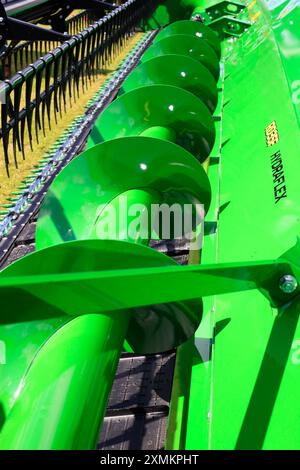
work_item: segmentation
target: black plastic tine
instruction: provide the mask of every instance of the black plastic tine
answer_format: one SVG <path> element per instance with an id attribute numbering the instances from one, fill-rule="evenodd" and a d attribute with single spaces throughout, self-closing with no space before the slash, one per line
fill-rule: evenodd
<path id="1" fill-rule="evenodd" d="M 91 50 L 92 44 L 92 39 L 93 31 L 89 31 L 86 42 L 86 59 L 85 64 L 86 74 L 89 80 L 89 83 L 91 80 L 91 65 L 90 61 L 92 52 Z"/>
<path id="2" fill-rule="evenodd" d="M 4 61 L 3 59 L 4 73 L 4 77 L 2 78 L 9 78 L 9 77 L 11 74 L 12 56 L 12 55 L 10 52 L 7 57 L 7 63 L 4 58 Z"/>
<path id="3" fill-rule="evenodd" d="M 21 122 L 21 151 L 23 160 L 25 160 L 25 134 L 26 120 L 26 116 L 25 113 L 22 117 Z"/>
<path id="4" fill-rule="evenodd" d="M 101 69 L 104 69 L 106 60 L 105 61 L 106 47 L 106 37 L 107 27 L 107 23 L 106 19 L 103 23 L 102 33 L 101 42 Z"/>
<path id="5" fill-rule="evenodd" d="M 109 62 L 111 63 L 113 53 L 113 49 L 114 33 L 114 18 L 112 13 L 110 14 L 111 18 L 109 24 L 110 22 L 110 26 L 109 43 Z"/>
<path id="6" fill-rule="evenodd" d="M 96 43 L 96 30 L 93 24 L 91 27 L 93 31 L 91 35 L 92 40 L 91 41 L 91 51 L 90 55 L 89 66 L 91 71 L 91 75 L 94 82 L 95 80 L 95 63 L 96 51 L 95 47 Z"/>
<path id="7" fill-rule="evenodd" d="M 100 26 L 101 27 L 97 28 L 96 41 L 96 46 L 95 44 L 96 50 L 96 65 L 97 73 L 100 69 L 101 63 L 101 59 L 102 43 L 101 41 L 103 33 L 103 23 L 101 20 Z"/>
<path id="8" fill-rule="evenodd" d="M 23 56 L 22 49 L 20 48 L 18 48 L 18 53 L 19 57 L 20 67 L 22 70 L 23 66 Z M 19 68 L 16 68 L 16 72 L 18 69 Z"/>
<path id="9" fill-rule="evenodd" d="M 14 110 L 13 103 L 11 98 L 11 94 L 9 94 L 7 98 L 7 110 L 9 118 L 12 119 L 14 118 Z"/>
<path id="10" fill-rule="evenodd" d="M 23 73 L 26 85 L 25 98 L 26 119 L 29 142 L 31 150 L 33 150 L 32 141 L 32 116 L 33 108 L 31 99 L 34 74 L 34 70 L 30 65 L 28 68 L 23 71 Z"/>
<path id="11" fill-rule="evenodd" d="M 23 55 L 25 55 L 25 64 L 26 66 L 29 62 L 33 62 L 33 60 L 31 56 L 30 61 L 29 60 L 30 44 L 31 43 L 27 42 L 23 44 L 22 51 Z"/>
<path id="12" fill-rule="evenodd" d="M 109 62 L 109 44 L 110 38 L 109 40 L 111 26 L 110 22 L 107 21 L 106 24 L 105 44 L 105 64 L 107 65 Z"/>
<path id="13" fill-rule="evenodd" d="M 110 16 L 110 21 L 108 21 L 108 27 L 107 46 L 107 56 L 108 64 L 112 63 L 111 62 L 112 45 L 113 27 L 113 22 L 111 16 L 111 14 L 109 14 Z"/>
<path id="14" fill-rule="evenodd" d="M 54 97 L 54 113 L 55 123 L 57 123 L 57 113 L 60 113 L 60 117 L 61 115 L 61 110 L 59 106 L 58 99 L 59 79 L 60 58 L 60 53 L 62 52 L 57 49 L 53 50 L 53 54 L 55 54 L 54 62 L 53 77 Z"/>
<path id="15" fill-rule="evenodd" d="M 80 65 L 79 61 L 80 49 L 81 45 L 80 40 L 81 39 L 80 35 L 77 35 L 76 38 L 77 41 L 74 50 L 73 62 L 74 66 L 74 71 L 73 75 L 74 79 L 74 87 L 73 91 L 74 95 L 74 102 L 76 99 L 76 93 L 78 98 L 79 94 L 79 89 L 80 69 Z"/>
<path id="16" fill-rule="evenodd" d="M 44 66 L 44 64 L 42 60 L 38 60 L 33 66 L 35 69 L 35 98 L 34 102 L 35 106 L 35 130 L 36 140 L 38 144 L 39 142 L 39 130 L 41 130 L 40 110 L 41 98 L 41 92 L 42 74 Z"/>
<path id="17" fill-rule="evenodd" d="M 57 97 L 59 108 L 60 117 L 62 118 L 62 105 L 63 85 L 63 79 L 64 81 L 63 74 L 63 56 L 61 46 L 60 46 L 57 48 L 61 51 L 61 55 L 59 61 L 59 69 L 58 82 Z"/>
<path id="18" fill-rule="evenodd" d="M 44 138 L 46 135 L 46 121 L 45 114 L 46 116 L 47 98 L 47 93 L 48 87 L 46 73 L 47 75 L 47 64 L 44 56 L 40 59 L 44 62 L 45 67 L 44 68 L 45 72 L 44 73 L 44 90 L 41 95 L 41 105 L 42 123 L 42 127 Z"/>
<path id="19" fill-rule="evenodd" d="M 18 51 L 16 50 L 14 50 L 13 53 L 14 66 L 14 70 L 16 71 L 18 67 Z"/>
<path id="20" fill-rule="evenodd" d="M 9 81 L 5 81 L 1 86 L 2 93 L 4 98 L 4 103 L 1 103 L 1 132 L 3 149 L 4 155 L 4 159 L 6 171 L 8 177 L 10 176 L 9 167 L 9 155 L 8 151 L 9 147 L 9 135 L 10 129 L 8 119 L 9 119 L 8 108 L 8 104 L 10 100 L 10 94 L 12 90 L 12 87 Z"/>
<path id="21" fill-rule="evenodd" d="M 48 123 L 49 130 L 51 130 L 51 107 L 52 91 L 50 85 L 51 71 L 53 67 L 53 65 L 54 57 L 52 53 L 45 56 L 44 55 L 44 60 L 46 64 L 45 67 L 45 95 L 43 100 L 42 109 L 43 114 L 45 117 L 45 110 L 47 111 L 47 115 Z"/>
<path id="22" fill-rule="evenodd" d="M 31 62 L 34 62 L 36 60 L 36 56 L 34 56 L 35 49 L 34 45 L 35 47 L 35 43 L 36 42 L 32 41 L 29 43 L 29 47 Z"/>
<path id="23" fill-rule="evenodd" d="M 64 44 L 67 46 L 67 55 L 68 59 L 67 72 L 67 78 L 69 94 L 70 105 L 72 105 L 73 98 L 75 102 L 75 53 L 77 41 L 77 38 L 74 36 Z"/>
<path id="24" fill-rule="evenodd" d="M 21 150 L 21 144 L 19 131 L 20 117 L 20 107 L 22 91 L 23 84 L 24 80 L 22 74 L 16 74 L 14 78 L 13 86 L 14 92 L 14 109 L 13 132 L 13 152 L 15 164 L 16 168 L 18 168 L 17 155 L 17 145 L 20 152 Z"/>
<path id="25" fill-rule="evenodd" d="M 73 67 L 74 57 L 73 55 L 74 51 L 73 47 L 70 47 L 67 55 L 68 57 L 67 76 L 69 96 L 70 101 L 72 104 L 72 89 L 73 71 Z"/>
<path id="26" fill-rule="evenodd" d="M 60 97 L 60 104 L 62 100 L 63 102 L 64 111 L 66 114 L 66 95 L 67 75 L 67 52 L 68 46 L 66 45 L 67 46 L 62 45 L 60 47 L 62 51 L 61 66 L 61 76 Z"/>
<path id="27" fill-rule="evenodd" d="M 89 31 L 85 30 L 80 33 L 82 38 L 81 45 L 80 67 L 81 71 L 82 89 L 84 92 L 86 82 L 85 77 L 86 73 L 85 68 L 86 70 L 86 52 L 87 48 L 88 32 Z"/>

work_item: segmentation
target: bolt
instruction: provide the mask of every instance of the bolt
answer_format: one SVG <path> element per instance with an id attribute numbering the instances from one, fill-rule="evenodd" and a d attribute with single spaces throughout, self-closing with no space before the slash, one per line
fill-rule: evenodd
<path id="1" fill-rule="evenodd" d="M 194 21 L 204 23 L 204 19 L 203 18 L 200 14 L 196 14 L 193 18 Z"/>
<path id="2" fill-rule="evenodd" d="M 280 289 L 286 294 L 289 294 L 294 293 L 298 286 L 298 283 L 295 277 L 291 275 L 287 274 L 280 279 L 279 284 Z"/>

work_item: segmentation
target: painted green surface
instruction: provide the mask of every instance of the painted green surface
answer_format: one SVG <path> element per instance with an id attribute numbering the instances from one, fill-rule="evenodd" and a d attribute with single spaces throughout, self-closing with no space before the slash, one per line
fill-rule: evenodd
<path id="1" fill-rule="evenodd" d="M 212 74 L 216 81 L 218 80 L 220 71 L 218 58 L 212 47 L 205 41 L 199 41 L 198 38 L 187 34 L 178 34 L 163 38 L 156 42 L 148 48 L 142 57 L 140 62 L 144 62 L 155 57 L 168 54 L 177 54 L 190 56 L 204 65 Z"/>
<path id="2" fill-rule="evenodd" d="M 1 283 L 7 283 L 13 277 L 26 274 L 33 277 L 48 277 L 45 287 L 51 296 L 44 297 L 42 284 L 34 291 L 22 287 L 2 302 L 7 306 L 6 315 L 14 323 L 46 318 L 53 316 L 71 315 L 70 321 L 49 338 L 39 350 L 18 387 L 13 394 L 15 401 L 11 411 L 6 417 L 1 434 L 0 449 L 91 449 L 95 446 L 119 356 L 125 336 L 134 349 L 144 353 L 164 349 L 169 350 L 176 335 L 180 343 L 184 341 L 183 334 L 191 334 L 201 319 L 202 301 L 193 301 L 170 305 L 166 309 L 162 305 L 146 310 L 140 309 L 136 311 L 142 321 L 136 322 L 128 312 L 120 309 L 99 315 L 100 295 L 95 295 L 97 290 L 84 282 L 89 270 L 102 273 L 109 271 L 112 265 L 123 272 L 125 268 L 169 266 L 176 263 L 158 252 L 132 243 L 94 240 L 96 241 L 73 242 L 54 246 L 27 256 L 5 270 L 1 276 Z M 81 282 L 65 292 L 62 283 L 55 284 L 50 278 L 64 272 L 74 277 L 79 270 Z M 116 283 L 106 291 L 106 302 L 116 288 Z M 78 316 L 82 307 L 86 314 L 79 318 L 72 318 L 72 312 Z M 3 315 L 0 322 L 8 324 L 7 318 Z M 19 318 L 13 318 L 19 311 Z M 15 307 L 22 305 L 21 311 Z"/>
<path id="3" fill-rule="evenodd" d="M 186 62 L 192 62 L 189 71 L 192 84 L 180 88 L 164 84 L 155 84 L 130 91 L 110 105 L 97 122 L 89 141 L 91 148 L 69 164 L 50 187 L 40 210 L 36 236 L 37 252 L 5 270 L 1 278 L 2 286 L 6 285 L 7 307 L 1 319 L 4 329 L 12 322 L 15 333 L 20 321 L 19 335 L 34 319 L 39 329 L 47 331 L 39 335 L 35 346 L 31 329 L 21 342 L 20 351 L 24 354 L 27 344 L 33 348 L 26 360 L 10 366 L 9 375 L 14 377 L 7 394 L 7 409 L 3 410 L 0 447 L 15 449 L 69 449 L 94 448 L 124 338 L 129 349 L 143 354 L 170 350 L 191 337 L 198 326 L 202 313 L 202 300 L 192 292 L 184 299 L 191 272 L 186 273 L 187 280 L 182 279 L 181 267 L 176 269 L 179 290 L 164 290 L 165 280 L 173 273 L 162 268 L 175 263 L 161 254 L 136 244 L 147 244 L 151 235 L 140 228 L 133 244 L 107 242 L 112 235 L 98 232 L 106 209 L 118 209 L 125 195 L 128 203 L 137 203 L 149 207 L 154 203 L 183 204 L 201 202 L 208 211 L 211 198 L 211 188 L 206 174 L 199 162 L 209 155 L 215 140 L 215 129 L 211 114 L 203 101 L 195 96 L 200 84 L 207 91 L 210 109 L 216 106 L 216 85 L 211 75 L 199 62 L 183 57 Z M 219 71 L 217 56 L 204 40 L 189 34 L 186 40 L 203 45 L 199 50 L 217 79 Z M 130 274 L 123 271 L 108 273 L 109 266 L 117 269 L 160 266 L 159 271 L 151 271 L 142 279 L 139 270 Z M 133 220 L 126 214 L 117 224 L 116 231 L 123 241 L 128 238 L 127 229 Z M 35 280 L 31 286 L 21 281 L 24 274 Z M 17 352 L 14 343 L 8 347 L 8 359 Z M 13 294 L 8 287 L 10 281 L 13 285 Z M 0 382 L 0 388 L 2 393 L 5 380 Z M 94 242 L 95 237 L 107 240 Z M 165 277 L 160 282 L 157 273 Z M 79 411 L 74 418 L 75 407 Z M 121 297 L 114 296 L 118 290 Z M 82 340 L 82 349 L 77 345 Z"/>
<path id="4" fill-rule="evenodd" d="M 177 350 L 177 357 L 170 413 L 170 423 L 167 436 L 167 449 L 173 449 L 177 450 L 184 449 L 189 445 L 191 449 L 207 449 L 210 429 L 209 414 L 212 384 L 211 380 L 212 368 L 211 354 L 215 323 L 214 296 L 205 298 L 203 309 L 203 318 L 190 347 L 190 342 L 183 345 Z M 205 250 L 194 259 L 189 261 L 193 263 L 215 263 L 217 254 L 217 238 L 216 234 L 219 203 L 219 160 L 222 137 L 222 119 L 216 122 L 216 141 L 211 153 L 210 162 L 208 170 L 209 178 L 213 190 L 211 204 L 206 218 L 207 222 L 205 230 Z M 222 117 L 223 101 L 223 94 L 222 90 L 223 78 L 223 73 L 219 83 L 219 98 L 215 116 Z M 191 447 L 191 438 L 192 436 L 194 441 Z"/>
<path id="5" fill-rule="evenodd" d="M 261 5 L 265 15 L 272 20 L 272 31 L 277 45 L 284 70 L 287 79 L 291 97 L 291 100 L 297 114 L 298 120 L 300 119 L 300 83 L 298 69 L 299 71 L 299 57 L 300 39 L 299 20 L 300 18 L 299 5 L 298 1 L 294 0 L 295 1 L 273 2 L 266 2 Z"/>
<path id="6" fill-rule="evenodd" d="M 213 168 L 210 177 L 213 188 L 220 178 L 220 194 L 217 232 L 205 238 L 202 262 L 240 261 L 246 254 L 247 259 L 258 260 L 263 256 L 278 256 L 294 244 L 299 234 L 300 197 L 298 180 L 299 158 L 298 142 L 299 136 L 299 123 L 297 119 L 297 85 L 295 81 L 299 67 L 298 45 L 299 38 L 293 25 L 299 24 L 299 9 L 293 9 L 286 15 L 288 2 L 284 2 L 270 13 L 271 3 L 255 2 L 249 10 L 250 18 L 256 21 L 249 31 L 238 40 L 223 42 L 224 76 L 224 107 L 222 113 L 222 148 L 217 176 Z M 212 334 L 205 361 L 193 367 L 191 382 L 186 449 L 299 449 L 299 408 L 294 406 L 299 386 L 299 307 L 296 301 L 280 318 L 256 292 L 213 297 L 210 302 L 204 301 L 204 319 L 196 335 L 195 345 Z M 281 151 L 288 196 L 275 202 L 271 155 Z M 279 142 L 268 148 L 264 131 L 275 119 L 279 134 Z M 205 357 L 204 349 L 199 347 L 202 357 Z M 249 19 L 247 11 L 241 17 Z"/>
<path id="7" fill-rule="evenodd" d="M 142 86 L 154 84 L 166 84 L 183 88 L 200 98 L 212 113 L 216 108 L 218 96 L 215 80 L 207 68 L 197 61 L 190 57 L 176 54 L 168 54 L 161 56 L 155 57 L 141 64 L 135 68 L 125 81 L 122 86 L 120 93 L 128 92 Z"/>
<path id="8" fill-rule="evenodd" d="M 164 38 L 174 35 L 182 34 L 195 36 L 203 39 L 213 48 L 219 59 L 220 59 L 221 51 L 220 41 L 215 32 L 205 25 L 201 23 L 195 21 L 185 20 L 180 20 L 182 21 L 177 21 L 171 24 L 160 31 L 155 38 L 155 42 L 157 42 Z"/>
<path id="9" fill-rule="evenodd" d="M 211 114 L 202 101 L 189 92 L 170 85 L 148 85 L 134 90 L 122 95 L 107 107 L 97 120 L 88 140 L 88 148 L 106 140 L 129 136 L 139 135 L 148 128 L 154 126 L 171 127 L 176 133 L 176 143 L 190 152 L 202 161 L 207 157 L 214 144 L 215 136 L 214 123 Z"/>
<path id="10" fill-rule="evenodd" d="M 90 138 L 88 150 L 72 162 L 55 181 L 45 199 L 37 228 L 37 247 L 46 249 L 24 259 L 1 273 L 2 301 L 8 294 L 13 300 L 6 308 L 1 329 L 8 342 L 9 359 L 17 363 L 9 366 L 13 380 L 1 379 L 2 420 L 4 424 L 0 444 L 4 448 L 93 448 L 104 411 L 124 337 L 135 351 L 156 352 L 173 347 L 190 337 L 202 317 L 202 321 L 194 337 L 178 349 L 167 445 L 174 449 L 300 449 L 300 411 L 297 405 L 300 359 L 299 300 L 295 299 L 279 310 L 273 306 L 288 299 L 279 289 L 280 277 L 293 269 L 285 260 L 273 262 L 294 246 L 300 233 L 299 150 L 299 54 L 300 34 L 297 28 L 300 18 L 297 2 L 267 2 L 256 0 L 238 18 L 254 21 L 252 27 L 240 38 L 228 39 L 222 43 L 222 75 L 218 85 L 221 91 L 214 122 L 207 108 L 188 84 L 180 88 L 160 83 L 159 73 L 148 80 L 146 74 L 154 74 L 155 64 L 172 54 L 190 55 L 209 68 L 217 81 L 219 74 L 218 57 L 210 46 L 194 34 L 181 34 L 176 26 L 169 29 L 171 36 L 158 39 L 144 55 L 140 68 L 128 81 L 130 90 L 110 105 L 98 120 Z M 200 258 L 196 253 L 192 267 L 178 267 L 169 259 L 143 246 L 150 236 L 139 234 L 135 243 L 91 241 L 97 234 L 104 207 L 117 207 L 122 194 L 147 206 L 155 201 L 202 201 L 207 209 L 204 246 Z M 162 24 L 189 17 L 199 2 L 168 2 L 156 11 Z M 20 321 L 19 312 L 31 315 L 36 322 L 10 325 L 9 320 Z M 197 158 L 202 161 L 210 155 L 209 181 Z M 126 217 L 119 225 L 124 232 L 131 219 Z M 153 303 L 161 304 L 141 312 L 137 310 Z M 180 302 L 169 310 L 163 302 Z M 296 261 L 299 257 L 294 248 L 289 256 Z M 126 310 L 130 307 L 136 309 L 130 316 Z M 205 297 L 203 301 L 191 301 L 199 296 Z M 110 309 L 110 315 L 99 313 Z M 75 403 L 79 412 L 74 416 Z M 166 67 L 160 75 L 166 77 Z"/>
<path id="11" fill-rule="evenodd" d="M 276 260 L 272 260 L 237 263 L 200 264 L 187 266 L 174 265 L 165 255 L 158 253 L 154 255 L 151 249 L 141 246 L 137 249 L 134 244 L 113 240 L 93 240 L 89 242 L 71 242 L 41 250 L 16 263 L 19 270 L 17 275 L 7 275 L 0 280 L 0 286 L 3 302 L 6 306 L 6 312 L 1 318 L 1 323 L 5 323 L 9 320 L 16 322 L 47 317 L 52 310 L 58 314 L 73 316 L 75 307 L 77 315 L 84 315 L 92 312 L 103 313 L 126 309 L 132 309 L 181 300 L 190 300 L 202 297 L 254 290 L 266 297 L 272 306 L 285 309 L 287 303 L 298 297 L 300 290 L 299 286 L 291 293 L 284 292 L 279 288 L 281 278 L 285 275 L 293 275 L 299 284 L 300 274 L 298 263 L 290 263 L 290 259 L 294 259 L 299 255 L 300 242 L 280 258 Z M 146 257 L 161 260 L 161 267 L 136 266 L 132 269 L 130 257 L 137 251 L 145 263 Z M 24 298 L 24 312 L 17 312 L 14 305 L 10 305 L 10 299 L 18 293 L 20 299 Z M 112 266 L 123 248 L 122 258 L 124 265 L 107 269 L 101 268 L 110 256 Z M 114 287 L 116 291 L 113 296 L 109 295 Z M 97 261 L 91 267 L 93 256 Z M 32 305 L 25 305 L 25 299 L 29 304 L 32 299 Z M 45 271 L 41 272 L 42 263 L 45 267 Z M 73 265 L 69 260 L 74 256 Z M 85 292 L 90 292 L 87 299 Z M 34 265 L 33 273 L 29 273 Z M 135 290 L 130 289 L 134 284 Z"/>
<path id="12" fill-rule="evenodd" d="M 66 241 L 98 238 L 100 236 L 98 224 L 102 222 L 99 216 L 106 205 L 125 192 L 134 189 L 142 189 L 156 191 L 160 194 L 161 201 L 170 202 L 178 199 L 187 202 L 191 201 L 191 197 L 201 201 L 208 210 L 211 197 L 211 190 L 208 178 L 199 162 L 189 153 L 174 143 L 162 141 L 154 138 L 138 136 L 140 137 L 125 137 L 105 142 L 89 149 L 78 157 L 62 171 L 53 183 L 41 206 L 36 235 L 37 249 L 43 248 Z M 76 188 L 70 197 L 70 188 Z M 131 157 L 124 159 L 124 152 Z"/>
<path id="13" fill-rule="evenodd" d="M 12 411 L 5 423 L 1 434 L 0 449 L 23 450 L 65 450 L 92 449 L 96 447 L 99 431 L 99 425 L 102 421 L 128 323 L 129 318 L 116 313 L 107 315 L 86 315 L 69 322 L 53 335 L 38 353 L 29 370 L 16 398 Z"/>
<path id="14" fill-rule="evenodd" d="M 68 270 L 103 270 L 105 266 L 104 253 L 86 252 L 83 246 L 79 246 L 77 252 L 72 250 L 68 253 L 71 243 L 56 245 L 61 241 L 67 241 L 74 238 L 92 238 L 96 232 L 99 215 L 99 194 L 103 194 L 102 202 L 107 204 L 126 191 L 138 202 L 148 203 L 156 198 L 156 190 L 160 191 L 161 195 L 174 191 L 177 197 L 183 193 L 206 201 L 208 208 L 210 199 L 210 188 L 208 180 L 201 166 L 193 156 L 175 144 L 154 138 L 141 136 L 124 138 L 106 142 L 89 150 L 65 169 L 52 185 L 41 210 L 37 231 L 37 247 L 53 246 L 54 252 L 40 251 L 35 255 L 23 259 L 6 270 L 2 276 L 20 273 L 42 273 L 43 269 L 49 274 L 63 272 L 64 267 Z M 15 400 L 11 413 L 5 416 L 1 439 L 1 448 L 93 448 L 95 443 L 94 429 L 98 429 L 102 419 L 121 346 L 125 337 L 124 333 L 117 334 L 117 319 L 106 327 L 107 316 L 102 321 L 98 320 L 97 370 L 94 359 L 95 347 L 87 335 L 87 347 L 84 351 L 87 379 L 86 388 L 82 391 L 78 374 L 80 369 L 75 368 L 73 380 L 64 384 L 60 379 L 71 366 L 71 359 L 64 354 L 64 339 L 69 331 L 81 324 L 74 320 L 50 338 L 36 355 L 28 358 L 27 366 L 31 366 L 25 377 L 15 377 Z M 81 281 L 67 292 L 62 289 L 61 278 L 56 285 L 53 279 L 48 277 L 46 290 L 50 289 L 50 297 L 43 298 L 42 287 L 38 286 L 37 297 L 23 288 L 13 295 L 8 293 L 8 308 L 2 318 L 3 323 L 47 318 L 52 316 L 61 317 L 64 311 L 78 316 L 81 308 L 85 308 L 86 320 L 93 331 L 93 317 L 88 313 L 95 313 L 100 297 L 92 286 Z M 166 309 L 162 306 L 153 307 L 147 311 L 153 324 L 149 323 L 148 317 L 141 311 L 142 317 L 146 322 L 145 334 L 141 334 L 141 324 L 128 329 L 127 341 L 133 347 L 139 339 L 139 347 L 132 348 L 141 352 L 156 352 L 173 348 L 175 335 L 171 327 L 177 328 L 179 337 L 183 342 L 182 331 L 190 336 L 198 323 L 202 305 L 192 300 L 185 308 L 182 303 Z M 172 261 L 151 250 L 147 250 L 145 260 L 134 244 L 127 254 L 124 245 L 116 252 L 106 240 L 106 266 L 117 266 L 123 255 L 127 269 L 136 258 L 138 265 L 146 266 L 159 258 L 159 265 Z M 72 422 L 74 409 L 78 400 L 82 401 L 81 413 L 76 422 L 66 430 L 66 421 Z M 80 420 L 84 420 L 89 429 L 79 440 L 77 432 Z M 116 346 L 111 349 L 105 338 L 109 339 L 109 328 L 114 330 Z M 84 393 L 92 395 L 99 408 L 97 413 L 87 405 L 90 401 Z M 166 137 L 164 129 L 148 129 L 152 134 Z M 65 357 L 62 361 L 56 361 L 51 349 L 52 341 L 57 349 L 57 357 Z M 65 394 L 53 412 L 63 383 Z M 89 381 L 88 376 L 94 377 L 101 392 L 94 394 L 96 383 Z M 124 148 L 130 156 L 130 161 L 123 159 Z M 40 411 L 47 405 L 47 411 L 40 420 Z M 107 291 L 113 293 L 116 286 L 114 281 Z M 17 311 L 23 314 L 18 320 L 12 317 Z M 99 361 L 99 356 L 106 358 L 106 351 L 113 351 L 107 355 L 107 361 Z M 45 378 L 45 363 L 48 363 L 49 373 Z M 107 363 L 110 374 L 109 379 L 105 372 Z M 49 386 L 54 401 L 49 400 Z M 91 304 L 93 290 L 97 296 Z M 34 403 L 38 403 L 35 414 L 33 410 Z M 147 187 L 148 191 L 133 188 Z M 119 168 L 119 181 L 115 169 Z M 52 369 L 52 357 L 56 362 Z M 58 253 L 63 250 L 63 259 Z M 70 199 L 70 188 L 74 189 Z M 47 427 L 47 434 L 42 433 Z M 32 418 L 24 420 L 27 415 Z"/>

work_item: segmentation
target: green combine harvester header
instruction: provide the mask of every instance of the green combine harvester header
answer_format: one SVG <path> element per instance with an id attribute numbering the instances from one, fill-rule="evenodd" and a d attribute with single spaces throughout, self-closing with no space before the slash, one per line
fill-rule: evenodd
<path id="1" fill-rule="evenodd" d="M 1 449 L 95 449 L 121 353 L 156 354 L 176 349 L 176 361 L 165 448 L 169 450 L 300 449 L 300 409 L 297 405 L 297 391 L 300 387 L 300 241 L 299 139 L 300 93 L 300 14 L 298 2 L 275 0 L 232 1 L 162 0 L 147 23 L 147 30 L 156 30 L 152 43 L 123 83 L 116 99 L 100 114 L 90 134 L 85 151 L 68 164 L 49 187 L 40 209 L 36 232 L 36 251 L 0 272 L 0 336 L 2 356 L 0 368 Z M 183 265 L 148 246 L 152 240 L 178 240 L 180 235 L 190 243 L 189 265 Z M 161 208 L 172 208 L 168 237 Z M 153 207 L 160 210 L 153 225 Z M 184 223 L 189 214 L 191 222 L 187 229 Z M 136 210 L 141 215 L 136 223 Z"/>

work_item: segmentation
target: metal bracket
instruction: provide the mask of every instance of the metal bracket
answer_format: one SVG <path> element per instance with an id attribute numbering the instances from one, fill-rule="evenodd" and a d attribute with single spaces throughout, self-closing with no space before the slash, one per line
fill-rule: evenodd
<path id="1" fill-rule="evenodd" d="M 209 23 L 209 27 L 215 31 L 221 39 L 229 37 L 239 37 L 246 31 L 251 27 L 251 23 L 245 21 L 239 20 L 233 17 L 228 16 L 224 16 Z"/>
<path id="2" fill-rule="evenodd" d="M 236 17 L 238 14 L 246 8 L 246 6 L 239 2 L 225 0 L 204 9 L 201 7 L 196 7 L 193 12 L 192 19 L 197 21 L 201 17 L 203 18 L 203 22 L 207 23 L 221 17 L 226 16 Z"/>
<path id="3" fill-rule="evenodd" d="M 193 13 L 192 20 L 196 21 L 200 21 L 207 25 L 217 33 L 221 39 L 228 37 L 238 37 L 246 31 L 251 26 L 250 22 L 243 21 L 237 18 L 237 15 L 247 7 L 239 2 L 224 0 L 203 10 L 200 7 L 195 9 Z"/>
<path id="4" fill-rule="evenodd" d="M 237 15 L 247 7 L 243 4 L 239 2 L 224 0 L 205 9 L 205 11 L 211 21 L 221 17 L 229 15 L 230 16 L 235 16 Z"/>

